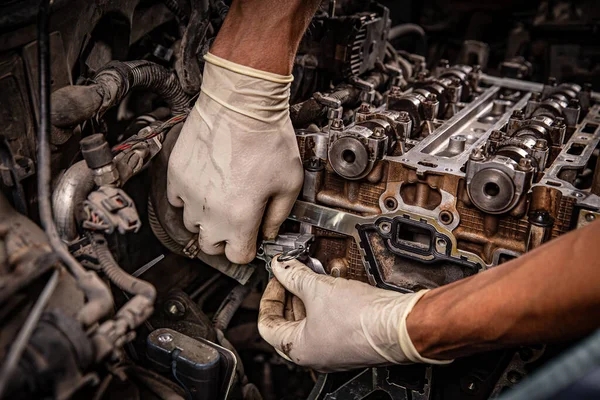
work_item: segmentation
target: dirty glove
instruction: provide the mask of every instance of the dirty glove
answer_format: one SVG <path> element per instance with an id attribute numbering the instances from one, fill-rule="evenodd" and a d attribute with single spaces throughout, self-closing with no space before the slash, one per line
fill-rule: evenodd
<path id="1" fill-rule="evenodd" d="M 302 185 L 303 173 L 298 147 L 289 114 L 289 99 L 291 76 L 284 76 L 248 68 L 207 53 L 201 93 L 182 130 L 169 161 L 167 198 L 173 206 L 184 207 L 184 222 L 187 229 L 199 234 L 199 247 L 205 253 L 211 255 L 224 253 L 231 262 L 241 264 L 250 262 L 255 256 L 258 231 L 262 220 L 264 236 L 269 239 L 276 237 L 279 227 L 290 211 Z"/>
<path id="2" fill-rule="evenodd" d="M 377 288 L 361 282 L 317 274 L 298 261 L 279 262 L 275 260 L 271 264 L 275 277 L 269 283 L 261 300 L 258 326 L 261 336 L 281 354 L 297 364 L 325 372 L 351 369 L 360 367 L 386 365 L 398 363 L 423 363 L 440 364 L 452 362 L 427 359 L 419 355 L 409 337 L 406 326 L 406 319 L 413 307 L 427 291 L 410 294 L 402 294 Z M 305 311 L 295 312 L 295 322 L 286 319 L 286 289 L 304 302 Z M 297 314 L 305 314 L 305 318 L 298 318 Z"/>

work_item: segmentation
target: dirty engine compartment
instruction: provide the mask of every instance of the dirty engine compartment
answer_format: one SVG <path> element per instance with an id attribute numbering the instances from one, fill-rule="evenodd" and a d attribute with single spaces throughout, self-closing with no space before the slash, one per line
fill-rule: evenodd
<path id="1" fill-rule="evenodd" d="M 200 91 L 205 55 L 224 20 L 229 1 L 113 0 L 43 2 L 0 0 L 0 307 L 0 398 L 187 399 L 481 399 L 493 398 L 514 386 L 559 350 L 540 345 L 485 353 L 460 359 L 448 366 L 415 365 L 374 368 L 326 375 L 288 363 L 260 338 L 256 322 L 260 297 L 269 278 L 268 263 L 282 252 L 304 261 L 319 272 L 405 293 L 439 287 L 493 268 L 600 218 L 600 99 L 597 61 L 592 50 L 600 41 L 581 41 L 576 69 L 556 68 L 554 35 L 543 36 L 546 25 L 597 26 L 599 19 L 585 13 L 587 2 L 566 17 L 561 2 L 524 3 L 487 44 L 454 28 L 465 21 L 452 15 L 441 26 L 439 2 L 405 3 L 426 29 L 401 19 L 400 6 L 381 2 L 325 1 L 304 37 L 295 60 L 290 112 L 304 168 L 304 186 L 277 239 L 259 243 L 257 258 L 248 265 L 231 264 L 225 257 L 200 253 L 196 235 L 184 229 L 182 210 L 169 205 L 166 194 L 168 160 L 183 124 Z M 510 15 L 511 1 L 487 9 L 459 0 L 460 12 L 493 15 L 497 6 Z M 512 46 L 523 29 L 529 33 L 519 47 Z M 442 33 L 456 31 L 449 41 Z M 540 42 L 548 49 L 543 60 Z"/>

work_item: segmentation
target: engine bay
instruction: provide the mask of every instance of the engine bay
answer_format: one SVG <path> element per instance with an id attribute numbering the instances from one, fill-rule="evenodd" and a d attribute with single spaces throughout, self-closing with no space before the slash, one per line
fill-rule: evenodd
<path id="1" fill-rule="evenodd" d="M 448 366 L 403 365 L 324 374 L 289 363 L 260 337 L 256 323 L 261 295 L 270 277 L 270 261 L 279 253 L 303 261 L 316 272 L 406 293 L 443 286 L 503 264 L 600 217 L 600 98 L 594 40 L 580 42 L 580 53 L 556 56 L 555 37 L 543 34 L 545 25 L 597 26 L 599 19 L 584 14 L 592 2 L 578 2 L 570 15 L 562 2 L 535 2 L 529 14 L 514 12 L 515 27 L 497 32 L 490 44 L 456 33 L 448 42 L 441 33 L 454 31 L 461 18 L 449 17 L 440 28 L 437 1 L 421 6 L 420 25 L 398 22 L 399 6 L 379 2 L 325 1 L 315 16 L 295 58 L 289 110 L 304 169 L 304 185 L 277 238 L 258 242 L 257 258 L 248 265 L 233 264 L 226 257 L 201 253 L 197 235 L 185 229 L 182 209 L 171 206 L 166 196 L 168 159 L 202 85 L 203 59 L 229 10 L 226 1 L 130 0 L 82 2 L 59 0 L 38 10 L 38 2 L 0 1 L 0 118 L 3 128 L 0 137 L 0 355 L 0 398 L 249 399 L 484 399 L 498 397 L 560 351 L 560 346 L 528 346 L 465 357 Z M 573 69 L 559 69 L 555 63 L 567 56 L 586 59 Z M 495 14 L 458 0 L 462 13 Z M 540 42 L 547 46 L 548 59 L 541 62 Z M 35 152 L 47 148 L 44 158 Z"/>

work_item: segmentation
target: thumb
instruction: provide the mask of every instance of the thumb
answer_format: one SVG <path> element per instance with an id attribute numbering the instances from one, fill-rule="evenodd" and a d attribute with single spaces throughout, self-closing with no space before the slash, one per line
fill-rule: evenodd
<path id="1" fill-rule="evenodd" d="M 285 296 L 285 288 L 275 278 L 270 281 L 265 290 L 261 299 L 259 310 L 258 327 L 259 332 L 263 339 L 273 346 L 277 350 L 279 354 L 290 361 L 290 351 L 294 348 L 299 333 L 304 323 L 300 321 L 289 321 L 284 318 Z"/>
<path id="2" fill-rule="evenodd" d="M 278 195 L 273 197 L 272 197 L 267 206 L 263 221 L 262 231 L 263 233 L 263 238 L 267 240 L 272 240 L 277 236 L 280 226 L 288 216 L 293 206 L 297 196 L 283 195 Z"/>
<path id="3" fill-rule="evenodd" d="M 304 264 L 296 260 L 283 261 L 279 261 L 280 255 L 272 260 L 272 269 L 273 273 L 279 282 L 289 291 L 298 297 L 308 306 L 307 301 L 313 298 L 318 288 L 322 285 L 332 285 L 335 278 L 325 275 L 321 275 L 314 272 Z"/>

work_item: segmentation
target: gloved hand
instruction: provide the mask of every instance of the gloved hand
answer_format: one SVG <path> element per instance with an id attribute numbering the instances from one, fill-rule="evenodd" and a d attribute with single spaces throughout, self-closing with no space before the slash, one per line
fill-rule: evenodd
<path id="1" fill-rule="evenodd" d="M 184 207 L 184 223 L 188 230 L 199 233 L 199 247 L 205 253 L 211 255 L 224 253 L 231 262 L 241 264 L 249 263 L 255 256 L 258 231 L 262 220 L 264 237 L 272 240 L 291 209 L 302 184 L 303 170 L 294 131 L 289 115 L 289 99 L 291 76 L 284 76 L 253 69 L 207 54 L 201 93 L 182 130 L 169 161 L 167 194 L 170 203 L 177 207 Z"/>
<path id="2" fill-rule="evenodd" d="M 361 367 L 386 365 L 398 363 L 420 363 L 443 364 L 451 362 L 428 359 L 420 356 L 409 338 L 406 326 L 406 319 L 413 307 L 427 291 L 410 294 L 402 294 L 377 288 L 361 282 L 317 274 L 298 261 L 279 262 L 275 258 L 271 264 L 275 277 L 269 283 L 261 300 L 258 326 L 261 336 L 281 354 L 295 363 L 325 372 L 344 370 Z M 293 300 L 294 313 L 286 312 L 286 289 L 303 301 L 305 311 Z M 295 320 L 286 319 L 284 314 L 295 315 Z"/>

